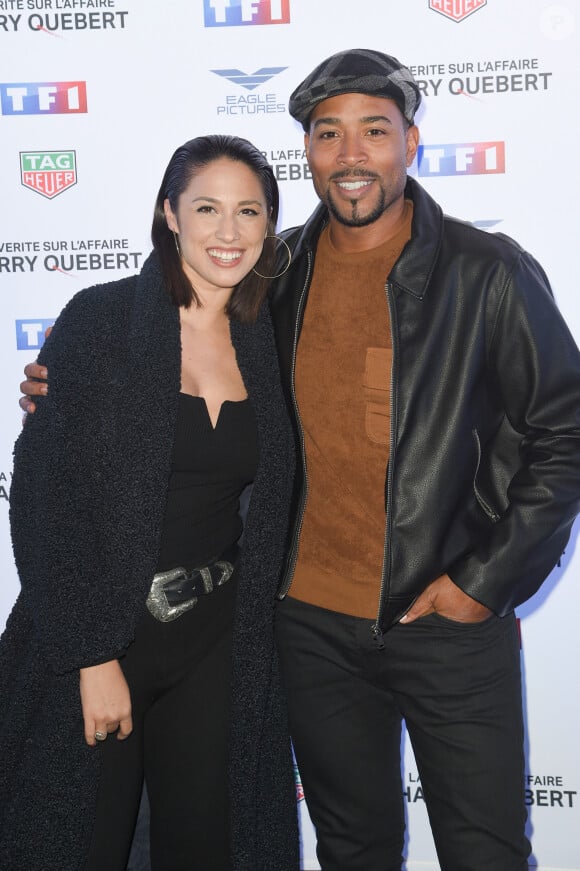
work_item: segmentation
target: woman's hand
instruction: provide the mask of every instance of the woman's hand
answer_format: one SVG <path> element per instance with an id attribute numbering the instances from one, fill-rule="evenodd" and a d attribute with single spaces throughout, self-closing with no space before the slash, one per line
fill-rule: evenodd
<path id="1" fill-rule="evenodd" d="M 117 738 L 124 741 L 132 732 L 131 703 L 130 692 L 118 660 L 112 660 L 102 664 L 80 669 L 80 692 L 85 731 L 85 739 L 88 745 L 96 746 L 95 732 L 105 735 L 117 731 Z"/>

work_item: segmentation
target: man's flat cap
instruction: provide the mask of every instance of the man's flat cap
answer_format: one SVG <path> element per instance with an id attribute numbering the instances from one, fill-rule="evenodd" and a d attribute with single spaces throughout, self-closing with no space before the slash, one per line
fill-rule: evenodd
<path id="1" fill-rule="evenodd" d="M 421 94 L 418 85 L 409 69 L 400 63 L 395 57 L 370 49 L 352 49 L 334 54 L 317 66 L 291 94 L 289 102 L 289 112 L 307 131 L 310 114 L 318 103 L 331 97 L 346 93 L 359 93 L 391 99 L 395 102 L 408 122 L 413 123 L 415 113 L 421 102 Z"/>

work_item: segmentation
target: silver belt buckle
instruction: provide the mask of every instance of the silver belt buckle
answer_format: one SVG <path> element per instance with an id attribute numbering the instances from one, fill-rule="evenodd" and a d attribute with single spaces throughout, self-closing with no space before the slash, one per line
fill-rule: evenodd
<path id="1" fill-rule="evenodd" d="M 170 605 L 165 594 L 164 587 L 165 582 L 188 578 L 186 568 L 178 567 L 177 568 L 158 573 L 154 577 L 152 583 L 146 602 L 147 607 L 153 617 L 162 622 L 171 622 L 193 607 L 197 602 L 197 598 L 193 597 L 189 600 L 174 606 Z"/>
<path id="2" fill-rule="evenodd" d="M 217 586 L 223 585 L 232 575 L 234 571 L 234 565 L 228 561 L 220 560 L 212 564 L 222 572 L 214 585 L 210 569 L 206 566 L 189 572 L 183 567 L 177 567 L 173 569 L 158 573 L 154 577 L 146 602 L 147 607 L 153 617 L 163 623 L 171 622 L 195 606 L 199 597 L 192 597 L 188 600 L 177 605 L 170 605 L 165 594 L 164 586 L 167 582 L 181 579 L 185 580 L 198 573 L 201 577 L 205 593 L 210 593 Z"/>
<path id="3" fill-rule="evenodd" d="M 229 580 L 234 571 L 234 566 L 231 562 L 223 560 L 219 560 L 214 563 L 215 567 L 220 569 L 221 575 L 212 587 L 215 586 L 221 586 Z M 212 582 L 211 575 L 208 569 L 202 569 L 201 572 L 205 582 L 204 570 L 208 572 L 210 585 Z"/>

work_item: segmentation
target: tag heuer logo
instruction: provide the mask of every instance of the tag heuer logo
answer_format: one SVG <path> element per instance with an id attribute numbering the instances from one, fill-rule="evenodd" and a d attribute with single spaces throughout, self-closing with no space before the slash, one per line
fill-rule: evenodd
<path id="1" fill-rule="evenodd" d="M 28 152 L 20 152 L 21 184 L 50 200 L 77 183 L 76 158 L 76 151 Z"/>
<path id="2" fill-rule="evenodd" d="M 429 8 L 457 22 L 460 22 L 487 4 L 487 0 L 429 0 Z"/>

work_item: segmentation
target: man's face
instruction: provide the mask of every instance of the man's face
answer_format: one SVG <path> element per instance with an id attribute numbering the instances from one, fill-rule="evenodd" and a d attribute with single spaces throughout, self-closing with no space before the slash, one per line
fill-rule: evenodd
<path id="1" fill-rule="evenodd" d="M 310 118 L 310 128 L 305 137 L 305 146 L 316 192 L 328 208 L 332 217 L 345 227 L 363 227 L 379 221 L 393 205 L 401 200 L 406 182 L 406 173 L 416 154 L 418 143 L 418 132 L 415 126 L 409 127 L 398 107 L 392 100 L 358 93 L 348 93 L 324 100 L 315 107 Z"/>

